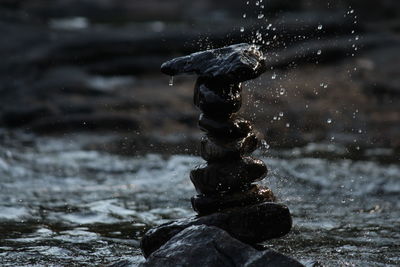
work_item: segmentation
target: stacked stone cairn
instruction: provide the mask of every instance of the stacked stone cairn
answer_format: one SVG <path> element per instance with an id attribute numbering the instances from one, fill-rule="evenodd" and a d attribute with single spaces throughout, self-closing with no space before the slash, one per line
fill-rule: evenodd
<path id="1" fill-rule="evenodd" d="M 200 155 L 208 163 L 191 171 L 190 178 L 195 187 L 198 194 L 191 199 L 193 208 L 199 215 L 164 224 L 148 231 L 143 238 L 141 245 L 143 253 L 147 257 L 179 232 L 192 225 L 201 225 L 214 226 L 225 230 L 233 237 L 247 244 L 255 244 L 266 240 L 283 236 L 290 231 L 292 222 L 289 210 L 286 206 L 275 202 L 275 197 L 270 189 L 253 183 L 263 179 L 267 173 L 267 168 L 263 161 L 249 156 L 258 146 L 260 142 L 250 122 L 236 114 L 242 106 L 242 82 L 256 78 L 266 70 L 265 57 L 256 45 L 242 44 L 235 44 L 227 47 L 199 52 L 165 62 L 161 68 L 162 73 L 172 76 L 183 74 L 198 74 L 194 92 L 194 104 L 202 112 L 199 119 L 199 127 L 206 133 L 201 141 Z"/>

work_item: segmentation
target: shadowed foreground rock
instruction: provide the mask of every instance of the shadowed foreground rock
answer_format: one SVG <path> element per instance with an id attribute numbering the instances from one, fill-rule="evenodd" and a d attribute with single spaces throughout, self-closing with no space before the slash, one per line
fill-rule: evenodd
<path id="1" fill-rule="evenodd" d="M 174 236 L 186 228 L 196 225 L 205 225 L 218 227 L 226 231 L 232 236 L 243 242 L 253 244 L 268 239 L 280 237 L 286 234 L 290 231 L 292 222 L 288 208 L 284 205 L 268 202 L 242 208 L 237 208 L 230 210 L 215 213 L 205 216 L 186 218 L 161 225 L 148 231 L 141 241 L 141 246 L 143 254 L 147 257 L 166 243 Z M 261 200 L 264 201 L 263 197 Z"/>
<path id="2" fill-rule="evenodd" d="M 263 251 L 259 251 L 233 238 L 226 232 L 216 227 L 201 226 L 192 226 L 175 235 L 172 239 L 151 255 L 148 259 L 142 266 L 204 266 L 213 267 L 228 266 L 269 267 L 292 267 L 303 266 L 302 264 L 291 258 L 269 249 Z"/>

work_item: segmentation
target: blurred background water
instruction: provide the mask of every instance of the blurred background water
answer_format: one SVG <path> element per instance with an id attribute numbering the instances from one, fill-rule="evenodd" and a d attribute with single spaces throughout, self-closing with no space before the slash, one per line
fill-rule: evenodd
<path id="1" fill-rule="evenodd" d="M 122 259 L 130 259 L 138 263 L 143 260 L 139 250 L 139 239 L 147 229 L 162 222 L 192 215 L 189 199 L 195 192 L 188 178 L 189 170 L 203 161 L 197 155 L 201 132 L 197 128 L 198 112 L 192 104 L 193 77 L 174 77 L 173 87 L 158 71 L 162 62 L 173 57 L 200 50 L 241 42 L 255 43 L 261 46 L 267 57 L 268 71 L 258 79 L 245 83 L 245 102 L 242 111 L 244 117 L 252 120 L 265 139 L 263 148 L 257 151 L 270 168 L 269 176 L 264 181 L 293 212 L 294 228 L 288 236 L 264 244 L 306 262 L 317 260 L 328 266 L 396 266 L 400 264 L 399 252 L 400 130 L 400 39 L 400 3 L 394 0 L 376 1 L 347 0 L 329 1 L 298 0 L 294 1 L 188 1 L 66 0 L 47 1 L 35 0 L 3 0 L 0 4 L 0 105 L 0 263 L 6 266 L 81 266 L 106 265 Z"/>

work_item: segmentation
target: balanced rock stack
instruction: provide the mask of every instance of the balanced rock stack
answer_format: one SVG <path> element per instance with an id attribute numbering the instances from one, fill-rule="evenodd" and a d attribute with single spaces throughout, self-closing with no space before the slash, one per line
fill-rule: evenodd
<path id="1" fill-rule="evenodd" d="M 292 221 L 288 208 L 282 204 L 274 203 L 275 197 L 270 189 L 253 183 L 264 178 L 267 173 L 267 168 L 263 161 L 248 156 L 257 148 L 259 141 L 250 122 L 237 115 L 242 103 L 242 82 L 248 80 L 256 78 L 266 70 L 265 60 L 261 51 L 255 45 L 243 44 L 238 44 L 218 49 L 204 51 L 171 60 L 162 65 L 161 70 L 165 74 L 173 76 L 185 73 L 198 75 L 194 93 L 194 103 L 202 113 L 199 120 L 199 127 L 206 133 L 201 142 L 201 155 L 208 163 L 192 171 L 190 177 L 198 194 L 191 199 L 192 205 L 198 216 L 183 219 L 162 225 L 147 232 L 143 238 L 141 245 L 143 253 L 147 257 L 174 236 L 184 229 L 194 225 L 204 225 L 217 227 L 223 229 L 233 237 L 245 243 L 254 244 L 273 238 L 281 237 L 290 231 Z"/>

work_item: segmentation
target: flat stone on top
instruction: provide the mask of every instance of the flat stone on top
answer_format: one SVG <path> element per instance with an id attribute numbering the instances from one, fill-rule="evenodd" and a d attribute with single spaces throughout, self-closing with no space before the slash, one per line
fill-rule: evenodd
<path id="1" fill-rule="evenodd" d="M 265 72 L 265 59 L 262 52 L 259 50 L 259 46 L 242 43 L 221 48 L 194 53 L 187 56 L 179 57 L 168 61 L 162 64 L 161 69 L 162 72 L 168 75 L 173 76 L 181 74 L 196 74 L 203 77 L 215 78 L 225 82 L 240 82 L 256 78 L 264 72 Z"/>

